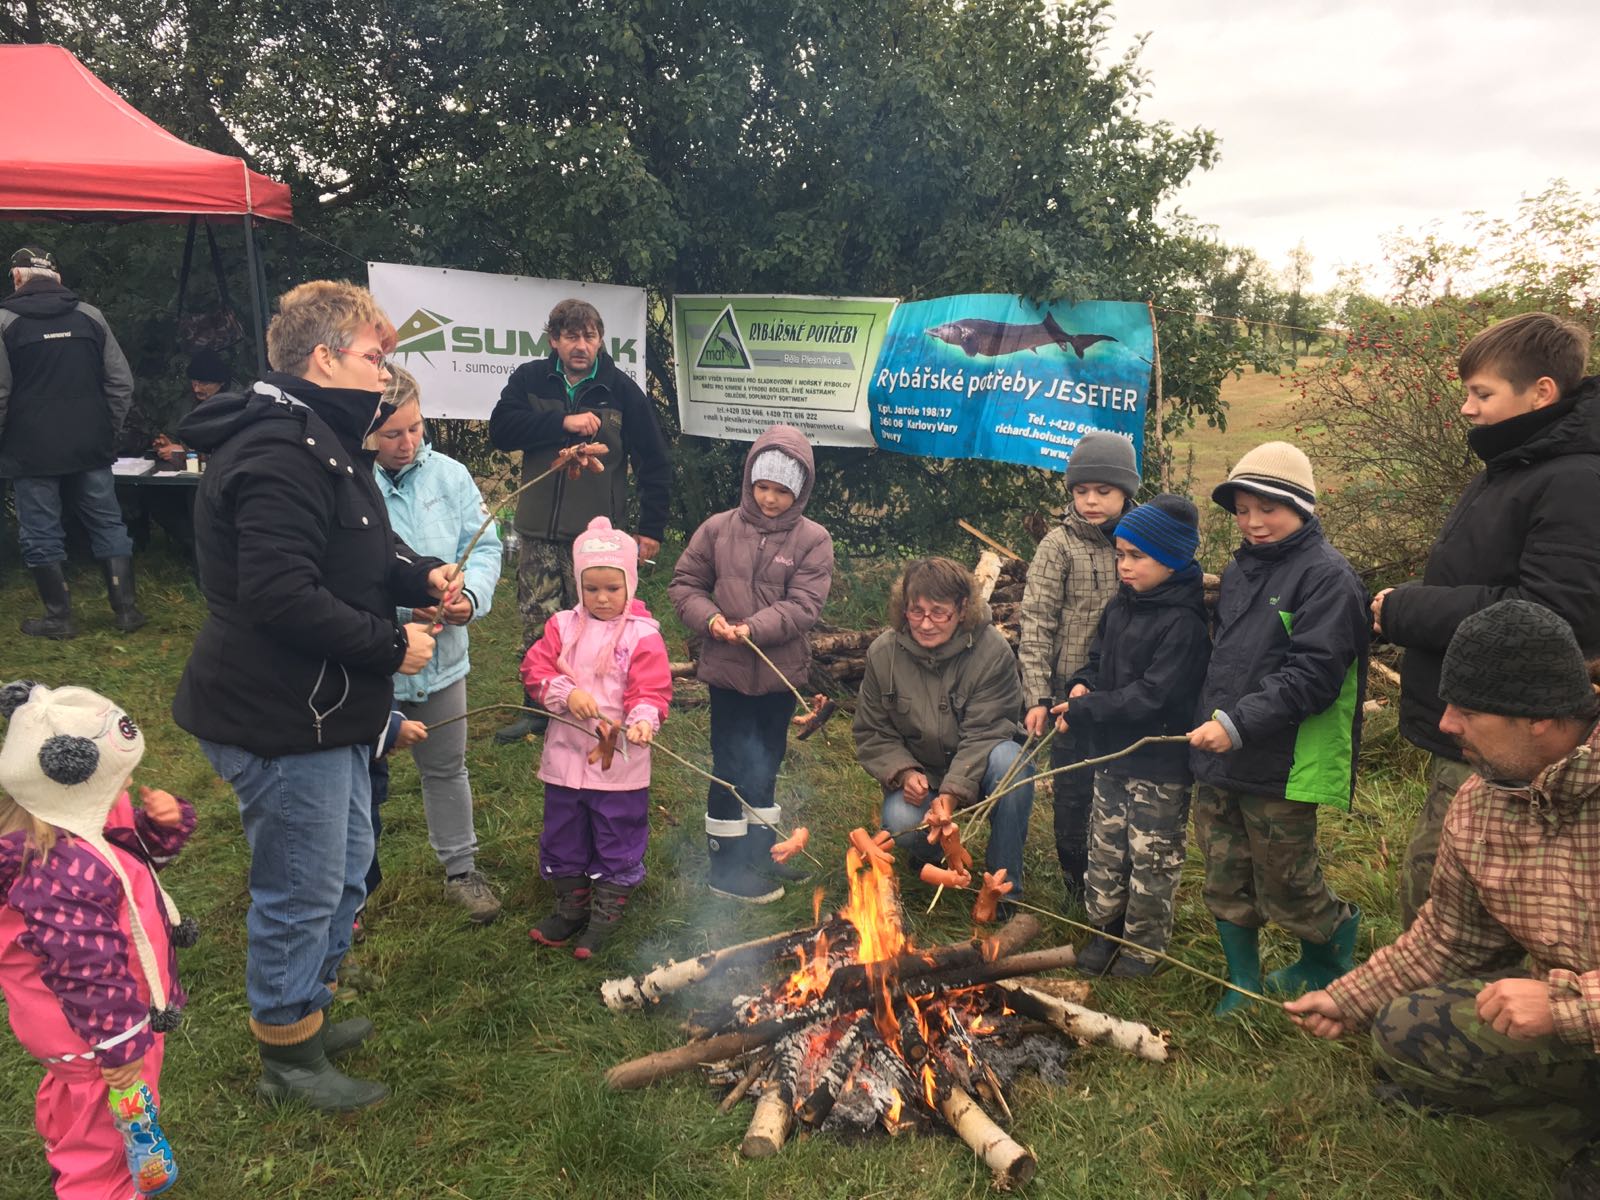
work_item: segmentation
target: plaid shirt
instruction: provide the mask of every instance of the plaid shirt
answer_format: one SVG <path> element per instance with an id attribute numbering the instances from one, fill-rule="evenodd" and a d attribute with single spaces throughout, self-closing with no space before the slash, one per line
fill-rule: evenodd
<path id="1" fill-rule="evenodd" d="M 1061 525 L 1051 530 L 1040 543 L 1028 568 L 1019 616 L 1018 658 L 1023 679 L 1024 710 L 1049 698 L 1064 700 L 1064 685 L 1087 663 L 1090 646 L 1103 611 L 1118 589 L 1114 545 L 1103 529 L 1085 520 L 1070 505 Z"/>
<path id="2" fill-rule="evenodd" d="M 1515 966 L 1526 952 L 1532 976 L 1546 978 L 1558 1038 L 1600 1051 L 1600 905 L 1600 728 L 1598 724 L 1572 753 L 1546 768 L 1528 788 L 1507 791 L 1473 776 L 1456 795 L 1446 817 L 1428 901 L 1409 931 L 1327 988 L 1340 1009 L 1355 1023 L 1367 1023 L 1385 1003 L 1410 991 Z"/>

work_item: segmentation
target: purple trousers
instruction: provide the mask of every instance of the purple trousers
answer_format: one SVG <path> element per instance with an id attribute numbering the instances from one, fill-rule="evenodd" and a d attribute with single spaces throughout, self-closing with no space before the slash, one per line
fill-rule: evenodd
<path id="1" fill-rule="evenodd" d="M 540 872 L 545 879 L 585 877 L 629 888 L 637 886 L 645 877 L 644 856 L 648 840 L 649 787 L 625 791 L 578 789 L 546 783 L 543 828 L 540 839 Z"/>

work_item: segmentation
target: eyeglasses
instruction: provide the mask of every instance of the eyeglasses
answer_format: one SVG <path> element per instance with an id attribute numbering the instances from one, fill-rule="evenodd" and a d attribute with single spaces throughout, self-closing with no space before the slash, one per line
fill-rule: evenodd
<path id="1" fill-rule="evenodd" d="M 381 351 L 375 350 L 362 352 L 350 349 L 331 347 L 336 353 L 354 356 L 364 359 L 371 365 L 381 372 L 388 369 L 388 363 L 386 357 Z"/>
<path id="2" fill-rule="evenodd" d="M 952 609 L 936 609 L 932 610 L 910 609 L 904 614 L 909 622 L 915 624 L 929 624 L 941 626 L 950 622 L 956 615 L 956 611 Z"/>

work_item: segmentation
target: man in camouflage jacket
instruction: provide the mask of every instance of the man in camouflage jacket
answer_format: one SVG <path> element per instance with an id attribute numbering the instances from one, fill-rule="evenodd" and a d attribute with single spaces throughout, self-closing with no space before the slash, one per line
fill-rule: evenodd
<path id="1" fill-rule="evenodd" d="M 1600 903 L 1600 715 L 1581 652 L 1569 626 L 1549 610 L 1524 600 L 1507 600 L 1464 619 L 1445 654 L 1439 691 L 1447 706 L 1439 727 L 1457 741 L 1476 771 L 1449 806 L 1428 902 L 1402 937 L 1329 986 L 1286 1005 L 1292 1016 L 1313 1034 L 1331 1038 L 1370 1023 L 1383 1096 L 1438 1110 L 1468 1112 L 1504 1124 L 1516 1135 L 1571 1160 L 1558 1196 L 1600 1195 L 1593 1139 L 1600 1134 L 1600 930 L 1592 918 Z"/>

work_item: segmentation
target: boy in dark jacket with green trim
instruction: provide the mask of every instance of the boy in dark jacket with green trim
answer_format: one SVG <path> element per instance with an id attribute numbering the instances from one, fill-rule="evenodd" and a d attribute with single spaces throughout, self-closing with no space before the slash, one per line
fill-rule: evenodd
<path id="1" fill-rule="evenodd" d="M 1070 682 L 1068 701 L 1055 707 L 1058 734 L 1072 730 L 1085 750 L 1097 756 L 1118 752 L 1146 737 L 1187 733 L 1203 682 L 1210 649 L 1201 570 L 1193 558 L 1199 541 L 1196 506 L 1182 496 L 1163 494 L 1126 514 L 1117 525 L 1115 541 L 1120 588 L 1100 619 L 1086 665 Z M 1183 866 L 1191 784 L 1187 747 L 1180 744 L 1147 746 L 1095 770 L 1085 900 L 1089 920 L 1102 930 L 1157 953 L 1165 952 L 1172 931 L 1175 898 Z M 1117 943 L 1097 935 L 1078 959 L 1083 972 L 1137 978 L 1155 973 L 1158 959 L 1128 947 L 1119 957 Z"/>
<path id="2" fill-rule="evenodd" d="M 1298 936 L 1303 950 L 1299 961 L 1266 977 L 1267 990 L 1289 993 L 1322 987 L 1351 968 L 1360 911 L 1334 894 L 1322 876 L 1315 839 L 1317 805 L 1348 809 L 1354 788 L 1369 642 L 1367 596 L 1354 570 L 1325 539 L 1315 515 L 1315 486 L 1310 462 L 1296 446 L 1272 441 L 1247 452 L 1212 498 L 1234 514 L 1244 541 L 1223 575 L 1214 620 L 1214 644 L 1199 711 L 1202 723 L 1189 734 L 1196 779 L 1195 822 L 1206 856 L 1205 900 L 1218 925 L 1232 983 L 1260 992 L 1259 928 L 1271 919 Z M 1249 1001 L 1230 991 L 1213 1012 L 1223 1016 Z"/>

